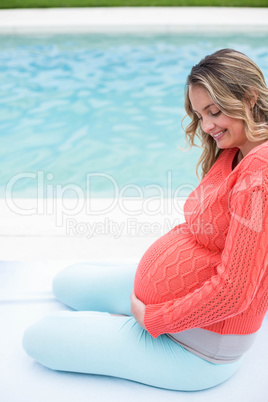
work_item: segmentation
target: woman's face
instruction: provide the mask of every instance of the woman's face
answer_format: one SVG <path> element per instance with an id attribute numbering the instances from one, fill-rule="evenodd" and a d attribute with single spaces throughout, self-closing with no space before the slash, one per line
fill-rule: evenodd
<path id="1" fill-rule="evenodd" d="M 222 112 L 220 110 L 217 105 L 213 102 L 206 89 L 200 85 L 192 86 L 190 84 L 189 91 L 189 97 L 193 110 L 199 118 L 202 130 L 212 136 L 217 143 L 217 146 L 222 149 L 228 148 L 239 147 L 244 157 L 253 148 L 257 145 L 257 142 L 253 143 L 248 140 L 246 136 L 244 127 L 243 120 L 229 117 Z"/>

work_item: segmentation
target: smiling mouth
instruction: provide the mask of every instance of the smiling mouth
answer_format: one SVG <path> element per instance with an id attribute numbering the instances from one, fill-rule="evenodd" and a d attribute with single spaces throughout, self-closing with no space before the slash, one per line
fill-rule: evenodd
<path id="1" fill-rule="evenodd" d="M 212 134 L 213 138 L 216 140 L 220 138 L 224 135 L 227 130 L 227 129 L 224 130 L 216 134 Z"/>

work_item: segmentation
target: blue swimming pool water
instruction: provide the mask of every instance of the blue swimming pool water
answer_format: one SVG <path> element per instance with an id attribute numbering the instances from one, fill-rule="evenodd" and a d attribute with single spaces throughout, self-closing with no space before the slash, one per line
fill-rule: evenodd
<path id="1" fill-rule="evenodd" d="M 185 153 L 176 148 L 185 146 L 181 120 L 184 115 L 184 84 L 191 67 L 207 54 L 223 47 L 231 47 L 246 53 L 260 66 L 267 78 L 268 74 L 268 37 L 260 34 L 219 36 L 215 35 L 92 35 L 0 36 L 0 159 L 1 163 L 0 178 L 1 197 L 6 196 L 6 189 L 16 197 L 35 197 L 42 186 L 42 196 L 53 196 L 58 189 L 65 190 L 65 196 L 73 196 L 78 190 L 85 191 L 89 186 L 92 197 L 108 197 L 113 195 L 115 186 L 126 195 L 149 194 L 149 188 L 155 192 L 158 185 L 168 196 L 167 191 L 187 194 L 196 183 L 195 166 L 200 152 L 199 148 Z"/>

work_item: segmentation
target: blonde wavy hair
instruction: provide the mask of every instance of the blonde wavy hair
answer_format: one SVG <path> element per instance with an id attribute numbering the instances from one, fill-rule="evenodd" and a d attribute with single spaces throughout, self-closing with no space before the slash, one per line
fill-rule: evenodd
<path id="1" fill-rule="evenodd" d="M 230 117 L 243 120 L 245 129 L 245 133 L 248 139 L 254 142 L 268 139 L 268 91 L 263 74 L 259 67 L 248 57 L 242 53 L 231 49 L 222 49 L 206 57 L 193 67 L 187 79 L 185 98 L 185 109 L 191 120 L 190 124 L 185 128 L 185 138 L 190 147 L 198 145 L 194 142 L 197 136 L 200 140 L 203 151 L 197 164 L 196 171 L 199 178 L 198 169 L 201 164 L 202 178 L 205 176 L 223 150 L 217 147 L 216 141 L 208 134 L 202 130 L 199 119 L 193 111 L 189 96 L 189 85 L 193 86 L 200 85 L 206 89 L 212 100 L 223 113 Z M 249 113 L 247 106 L 254 105 Z"/>

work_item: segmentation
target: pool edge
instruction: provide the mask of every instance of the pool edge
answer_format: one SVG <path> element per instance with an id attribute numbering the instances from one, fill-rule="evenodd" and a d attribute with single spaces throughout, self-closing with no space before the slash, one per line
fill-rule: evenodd
<path id="1" fill-rule="evenodd" d="M 22 9 L 0 10 L 0 34 L 56 33 L 146 33 L 215 32 L 223 33 L 236 32 L 244 33 L 253 32 L 268 32 L 268 8 L 243 8 L 221 7 L 128 7 L 119 8 L 62 8 L 40 9 Z"/>

